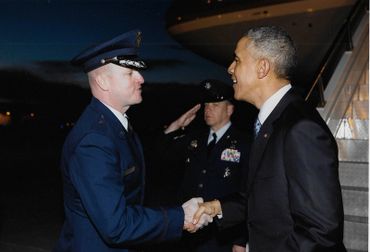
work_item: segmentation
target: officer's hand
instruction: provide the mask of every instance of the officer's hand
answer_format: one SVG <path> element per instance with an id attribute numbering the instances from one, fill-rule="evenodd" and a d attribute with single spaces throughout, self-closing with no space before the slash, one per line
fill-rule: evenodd
<path id="1" fill-rule="evenodd" d="M 215 199 L 215 200 L 207 202 L 201 203 L 199 203 L 199 207 L 198 209 L 195 213 L 193 219 L 193 224 L 196 225 L 200 220 L 202 215 L 204 214 L 214 217 L 217 215 L 222 214 L 222 212 L 221 205 L 219 201 Z"/>
<path id="2" fill-rule="evenodd" d="M 179 118 L 170 124 L 164 132 L 166 134 L 178 130 L 179 128 L 183 128 L 190 124 L 194 119 L 196 116 L 197 111 L 200 109 L 201 105 L 199 103 L 192 108 L 179 117 Z"/>
<path id="3" fill-rule="evenodd" d="M 247 252 L 249 251 L 248 247 L 245 247 L 234 244 L 232 248 L 232 252 Z"/>
<path id="4" fill-rule="evenodd" d="M 182 206 L 184 213 L 184 225 L 183 229 L 188 230 L 192 230 L 196 228 L 195 224 L 192 224 L 192 219 L 194 215 L 194 214 L 198 208 L 198 204 L 203 202 L 203 198 L 199 197 L 197 198 L 193 198 L 184 203 Z"/>
<path id="5" fill-rule="evenodd" d="M 192 223 L 194 215 L 199 206 L 199 204 L 203 202 L 203 200 L 200 196 L 199 198 L 193 198 L 189 200 L 182 205 L 184 212 L 185 216 L 184 217 L 184 225 L 183 229 L 189 231 L 187 232 L 193 233 L 197 231 L 197 230 L 206 226 L 214 220 L 211 216 L 205 214 L 200 217 L 199 221 L 195 224 Z"/>

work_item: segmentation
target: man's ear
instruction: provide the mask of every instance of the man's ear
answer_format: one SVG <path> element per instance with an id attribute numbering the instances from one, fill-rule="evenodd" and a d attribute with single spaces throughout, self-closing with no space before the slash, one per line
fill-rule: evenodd
<path id="1" fill-rule="evenodd" d="M 103 91 L 108 91 L 109 89 L 109 82 L 105 80 L 105 77 L 104 76 L 100 74 L 101 75 L 97 75 L 95 79 L 97 86 Z"/>
<path id="2" fill-rule="evenodd" d="M 259 60 L 257 67 L 257 75 L 259 79 L 262 79 L 267 76 L 271 68 L 271 64 L 269 60 L 264 58 L 263 58 Z"/>
<path id="3" fill-rule="evenodd" d="M 227 104 L 227 113 L 230 117 L 233 113 L 234 111 L 234 105 L 232 103 L 228 103 L 230 104 Z"/>

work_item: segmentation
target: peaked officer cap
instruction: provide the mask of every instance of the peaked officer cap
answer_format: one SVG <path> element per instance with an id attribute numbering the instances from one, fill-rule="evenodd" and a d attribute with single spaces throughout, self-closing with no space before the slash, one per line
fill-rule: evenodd
<path id="1" fill-rule="evenodd" d="M 201 88 L 203 91 L 203 102 L 207 103 L 214 102 L 218 102 L 226 100 L 233 101 L 234 93 L 233 87 L 230 85 L 215 79 L 209 79 L 201 82 Z"/>
<path id="2" fill-rule="evenodd" d="M 84 51 L 72 59 L 71 63 L 75 65 L 79 65 L 83 66 L 85 73 L 89 72 L 106 64 L 111 63 L 119 65 L 124 67 L 136 69 L 143 69 L 147 67 L 144 62 L 138 59 L 137 53 L 140 46 L 141 40 L 141 32 L 137 30 L 132 30 L 116 37 L 110 40 L 89 48 Z"/>

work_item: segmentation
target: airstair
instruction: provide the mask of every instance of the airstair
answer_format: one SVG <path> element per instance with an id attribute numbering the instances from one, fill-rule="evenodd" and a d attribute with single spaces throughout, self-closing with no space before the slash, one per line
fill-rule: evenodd
<path id="1" fill-rule="evenodd" d="M 339 150 L 339 172 L 342 191 L 345 217 L 344 230 L 344 242 L 346 247 L 349 252 L 361 252 L 368 251 L 368 188 L 369 168 L 368 164 L 369 150 L 369 103 L 368 99 L 369 89 L 369 15 L 367 7 L 362 14 L 363 15 L 354 31 L 351 35 L 351 42 L 350 49 L 345 51 L 341 57 L 326 87 L 320 96 L 323 99 L 318 103 L 324 106 L 318 108 L 319 112 L 327 123 L 337 141 Z"/>

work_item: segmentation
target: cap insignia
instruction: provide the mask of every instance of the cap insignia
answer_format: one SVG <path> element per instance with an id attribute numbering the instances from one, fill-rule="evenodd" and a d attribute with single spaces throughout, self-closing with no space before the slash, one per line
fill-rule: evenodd
<path id="1" fill-rule="evenodd" d="M 206 82 L 205 85 L 205 89 L 209 90 L 211 87 L 211 86 L 210 82 Z"/>
<path id="2" fill-rule="evenodd" d="M 132 67 L 140 69 L 142 68 L 146 68 L 146 64 L 142 61 L 137 61 L 125 59 L 121 59 L 123 60 L 119 60 L 118 63 L 121 65 L 129 67 L 129 68 Z"/>
<path id="3" fill-rule="evenodd" d="M 141 35 L 142 34 L 140 31 L 136 33 L 136 47 L 140 47 L 142 38 Z"/>

